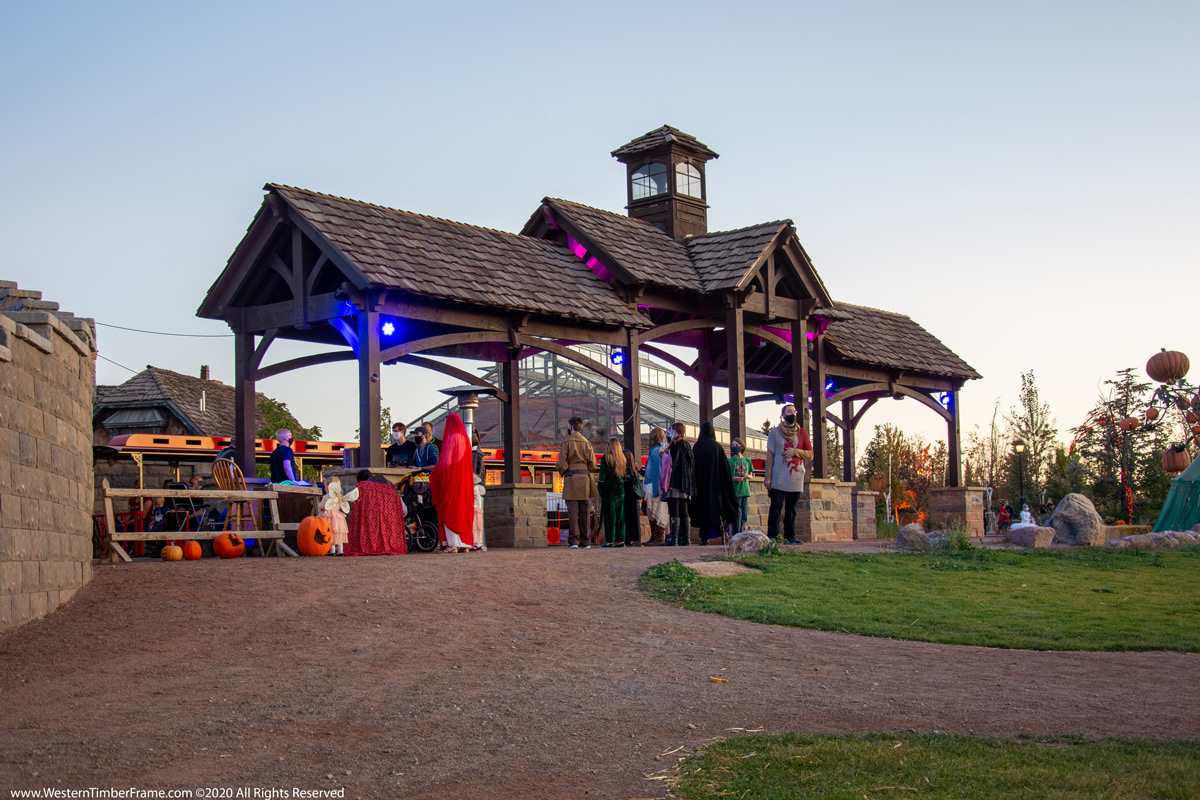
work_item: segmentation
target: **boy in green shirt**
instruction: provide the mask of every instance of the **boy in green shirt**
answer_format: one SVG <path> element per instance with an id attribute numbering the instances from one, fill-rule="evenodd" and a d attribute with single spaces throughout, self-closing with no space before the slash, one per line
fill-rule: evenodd
<path id="1" fill-rule="evenodd" d="M 744 530 L 748 519 L 749 498 L 751 493 L 749 480 L 753 472 L 752 460 L 742 454 L 743 446 L 741 441 L 736 438 L 731 441 L 731 452 L 732 456 L 729 461 L 737 501 L 738 517 L 733 531 L 734 535 Z"/>

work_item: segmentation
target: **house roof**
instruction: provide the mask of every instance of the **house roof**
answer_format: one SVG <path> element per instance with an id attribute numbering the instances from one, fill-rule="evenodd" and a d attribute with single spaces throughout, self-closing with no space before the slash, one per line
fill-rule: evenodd
<path id="1" fill-rule="evenodd" d="M 280 195 L 358 270 L 370 285 L 440 299 L 617 325 L 646 326 L 650 323 L 571 252 L 551 242 L 270 183 L 266 188 Z"/>
<path id="2" fill-rule="evenodd" d="M 613 151 L 611 155 L 617 158 L 625 158 L 656 149 L 668 144 L 677 144 L 685 148 L 706 156 L 710 159 L 719 158 L 718 154 L 693 136 L 668 125 L 663 126 L 634 139 Z"/>
<path id="3" fill-rule="evenodd" d="M 831 321 L 826 332 L 826 343 L 842 360 L 863 362 L 874 365 L 966 379 L 977 379 L 982 376 L 935 337 L 906 315 L 844 303 L 836 303 L 834 309 L 842 318 Z"/>
<path id="4" fill-rule="evenodd" d="M 785 220 L 764 223 L 736 230 L 708 233 L 688 238 L 684 243 L 706 292 L 735 288 L 779 233 L 792 223 Z"/>
<path id="5" fill-rule="evenodd" d="M 192 428 L 195 435 L 208 436 L 228 436 L 233 434 L 235 411 L 235 389 L 217 380 L 207 380 L 148 365 L 146 369 L 119 385 L 96 385 L 94 397 L 94 414 L 107 409 L 142 407 L 169 407 L 175 415 Z M 200 410 L 202 395 L 204 400 L 204 410 Z M 265 395 L 257 393 L 258 399 L 265 399 Z M 257 429 L 262 420 L 255 420 Z"/>

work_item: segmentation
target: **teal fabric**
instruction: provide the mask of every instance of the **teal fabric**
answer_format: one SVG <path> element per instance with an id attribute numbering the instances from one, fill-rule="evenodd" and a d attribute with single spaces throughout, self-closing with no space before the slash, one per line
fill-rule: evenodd
<path id="1" fill-rule="evenodd" d="M 1195 458 L 1187 469 L 1174 479 L 1160 515 L 1153 528 L 1153 532 L 1174 531 L 1188 531 L 1200 522 L 1200 458 Z"/>

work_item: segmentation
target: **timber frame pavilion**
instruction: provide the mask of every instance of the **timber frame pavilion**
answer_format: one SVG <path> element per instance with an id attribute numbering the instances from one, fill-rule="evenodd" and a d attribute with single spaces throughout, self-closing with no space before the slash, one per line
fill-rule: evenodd
<path id="1" fill-rule="evenodd" d="M 235 433 L 240 443 L 254 439 L 256 383 L 277 374 L 341 360 L 357 360 L 360 431 L 377 430 L 381 414 L 380 369 L 395 362 L 421 366 L 493 392 L 504 405 L 505 484 L 518 482 L 520 442 L 519 361 L 537 352 L 554 353 L 603 375 L 622 388 L 625 446 L 640 457 L 638 354 L 651 354 L 699 381 L 700 422 L 727 412 L 732 436 L 744 437 L 747 404 L 793 396 L 814 439 L 813 478 L 827 478 L 826 425 L 841 427 L 846 453 L 853 454 L 854 432 L 865 412 L 883 398 L 913 398 L 946 421 L 949 456 L 947 486 L 961 485 L 958 390 L 978 373 L 907 316 L 833 301 L 788 219 L 725 232 L 707 232 L 705 167 L 717 154 L 689 135 L 665 125 L 612 152 L 627 168 L 628 216 L 546 197 L 517 235 L 270 183 L 263 204 L 197 312 L 200 317 L 225 320 L 235 334 Z M 328 352 L 272 363 L 264 358 L 278 338 L 327 345 Z M 625 359 L 619 367 L 600 363 L 568 347 L 581 342 L 622 347 Z M 501 365 L 499 386 L 437 358 L 470 358 Z M 382 466 L 382 447 L 365 440 L 360 455 L 361 466 Z M 660 348 L 661 344 L 682 345 L 697 353 L 691 364 Z M 713 408 L 713 386 L 728 386 L 729 405 Z M 252 452 L 239 449 L 243 470 L 252 468 Z M 843 459 L 846 480 L 853 480 L 853 456 Z"/>

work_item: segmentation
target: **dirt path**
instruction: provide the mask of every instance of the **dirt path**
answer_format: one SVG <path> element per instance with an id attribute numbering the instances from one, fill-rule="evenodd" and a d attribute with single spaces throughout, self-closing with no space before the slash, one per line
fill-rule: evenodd
<path id="1" fill-rule="evenodd" d="M 696 746 L 733 728 L 825 731 L 914 730 L 988 734 L 1059 733 L 1200 739 L 1200 663 L 1195 656 L 1164 653 L 1038 653 L 923 644 L 771 627 L 673 609 L 640 596 L 634 581 L 647 566 L 669 558 L 698 559 L 706 551 L 693 549 L 495 551 L 471 555 L 137 563 L 99 567 L 94 581 L 53 615 L 0 636 L 0 672 L 8 678 L 0 715 L 0 788 L 131 786 L 142 788 L 249 787 L 346 788 L 346 797 L 633 798 L 664 796 L 664 786 L 645 777 L 673 764 L 672 748 Z"/>

